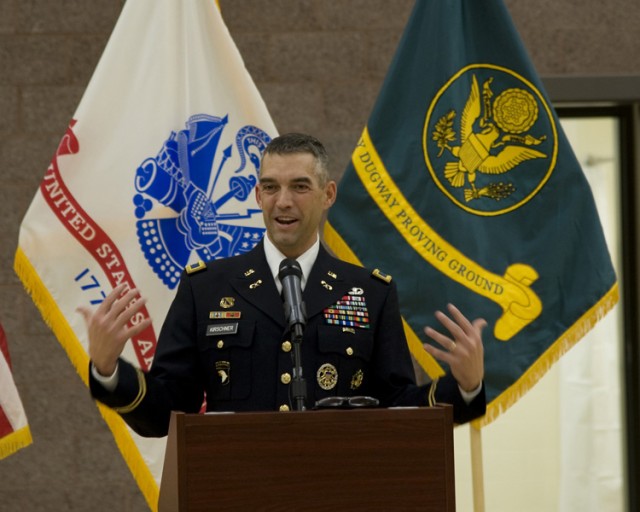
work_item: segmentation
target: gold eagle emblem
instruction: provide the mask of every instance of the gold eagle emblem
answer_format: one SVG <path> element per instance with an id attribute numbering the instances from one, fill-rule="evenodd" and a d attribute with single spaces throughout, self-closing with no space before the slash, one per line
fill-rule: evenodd
<path id="1" fill-rule="evenodd" d="M 526 132 L 533 126 L 538 117 L 538 106 L 536 100 L 528 91 L 518 88 L 506 89 L 492 101 L 494 95 L 491 89 L 492 78 L 485 80 L 481 93 L 477 78 L 473 74 L 471 89 L 460 119 L 460 144 L 455 146 L 456 134 L 453 127 L 456 113 L 453 109 L 438 120 L 431 135 L 440 150 L 437 156 L 441 157 L 445 150 L 449 151 L 458 161 L 445 163 L 444 176 L 451 185 L 457 188 L 469 185 L 464 191 L 465 202 L 484 197 L 492 198 L 497 201 L 509 197 L 515 190 L 513 183 L 494 182 L 484 187 L 476 188 L 477 173 L 489 175 L 500 175 L 512 170 L 525 161 L 533 159 L 546 158 L 546 154 L 532 148 L 546 140 L 546 136 L 535 137 Z M 496 153 L 496 148 L 503 148 Z"/>

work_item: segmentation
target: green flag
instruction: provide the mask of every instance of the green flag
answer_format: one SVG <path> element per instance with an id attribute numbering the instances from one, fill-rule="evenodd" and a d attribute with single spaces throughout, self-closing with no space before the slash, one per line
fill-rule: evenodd
<path id="1" fill-rule="evenodd" d="M 325 228 L 325 240 L 339 257 L 370 267 L 379 267 L 393 276 L 398 285 L 405 329 L 412 353 L 433 379 L 444 371 L 422 348 L 424 325 L 438 326 L 433 314 L 451 301 L 469 318 L 484 317 L 490 323 L 484 334 L 488 411 L 478 425 L 488 424 L 521 396 L 618 301 L 618 286 L 590 189 L 502 0 L 417 0 L 372 113 L 341 182 L 340 191 Z"/>

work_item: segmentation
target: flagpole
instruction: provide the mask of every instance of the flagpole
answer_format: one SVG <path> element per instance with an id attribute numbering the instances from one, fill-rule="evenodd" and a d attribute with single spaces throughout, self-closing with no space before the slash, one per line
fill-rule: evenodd
<path id="1" fill-rule="evenodd" d="M 483 466 L 482 445 L 481 430 L 471 425 L 469 426 L 470 436 L 471 460 L 473 495 L 473 508 L 474 512 L 485 512 L 484 495 L 484 483 Z"/>

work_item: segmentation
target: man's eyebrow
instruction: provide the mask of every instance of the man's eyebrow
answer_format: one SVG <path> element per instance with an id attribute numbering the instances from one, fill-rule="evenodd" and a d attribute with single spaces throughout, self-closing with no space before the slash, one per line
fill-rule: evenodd
<path id="1" fill-rule="evenodd" d="M 307 176 L 305 176 L 301 177 L 295 178 L 290 181 L 293 183 L 312 183 L 312 179 L 311 178 Z"/>
<path id="2" fill-rule="evenodd" d="M 300 176 L 302 177 L 297 177 L 290 180 L 290 183 L 313 183 L 313 181 L 310 177 L 306 176 Z M 267 177 L 262 177 L 258 180 L 260 184 L 269 183 L 277 183 L 277 180 L 275 178 Z"/>

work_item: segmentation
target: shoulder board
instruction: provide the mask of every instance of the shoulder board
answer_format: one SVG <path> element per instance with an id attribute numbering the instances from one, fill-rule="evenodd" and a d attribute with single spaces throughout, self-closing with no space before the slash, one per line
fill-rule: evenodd
<path id="1" fill-rule="evenodd" d="M 186 272 L 190 275 L 200 271 L 206 269 L 206 265 L 204 261 L 200 260 L 197 262 L 189 265 L 185 268 Z"/>
<path id="2" fill-rule="evenodd" d="M 392 276 L 384 273 L 378 269 L 374 269 L 371 275 L 376 278 L 388 284 L 392 282 Z"/>

